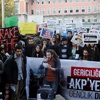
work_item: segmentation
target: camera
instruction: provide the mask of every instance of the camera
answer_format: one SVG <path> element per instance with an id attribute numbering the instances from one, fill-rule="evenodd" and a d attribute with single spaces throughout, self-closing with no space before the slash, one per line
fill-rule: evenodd
<path id="1" fill-rule="evenodd" d="M 38 89 L 37 92 L 37 100 L 53 100 L 54 96 L 54 90 L 48 85 L 44 85 L 44 86 Z"/>

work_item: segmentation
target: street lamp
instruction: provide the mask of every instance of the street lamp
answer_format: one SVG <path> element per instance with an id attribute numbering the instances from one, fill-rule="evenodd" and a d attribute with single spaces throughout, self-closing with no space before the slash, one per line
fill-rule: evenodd
<path id="1" fill-rule="evenodd" d="M 4 0 L 2 0 L 2 28 L 4 28 L 5 27 L 4 22 L 5 13 Z"/>

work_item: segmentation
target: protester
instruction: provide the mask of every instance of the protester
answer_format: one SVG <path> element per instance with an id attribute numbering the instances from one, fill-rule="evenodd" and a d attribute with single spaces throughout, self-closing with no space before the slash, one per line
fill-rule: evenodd
<path id="1" fill-rule="evenodd" d="M 42 58 L 43 57 L 43 53 L 41 49 L 42 49 L 42 47 L 39 43 L 38 46 L 37 44 L 32 54 L 32 57 L 41 57 Z"/>
<path id="2" fill-rule="evenodd" d="M 50 43 L 51 49 L 55 51 L 57 54 L 57 47 L 59 43 L 58 44 L 55 37 L 54 37 L 50 39 Z"/>
<path id="3" fill-rule="evenodd" d="M 32 57 L 32 53 L 35 47 L 33 38 L 29 38 L 28 41 L 28 43 L 25 48 L 25 53 L 27 57 Z"/>
<path id="4" fill-rule="evenodd" d="M 46 58 L 44 60 L 43 64 L 46 69 L 45 74 L 44 84 L 49 85 L 50 85 L 50 87 L 54 89 L 55 94 L 56 94 L 59 81 L 58 78 L 59 80 L 59 74 L 61 66 L 60 61 L 57 55 L 54 50 L 48 49 L 46 52 Z M 46 63 L 48 64 L 45 64 Z"/>
<path id="5" fill-rule="evenodd" d="M 61 35 L 60 34 L 56 34 L 55 36 L 56 44 L 59 44 L 61 41 Z"/>
<path id="6" fill-rule="evenodd" d="M 89 49 L 84 49 L 83 52 L 83 58 L 82 56 L 81 60 L 93 61 L 93 59 L 90 55 L 90 53 Z"/>
<path id="7" fill-rule="evenodd" d="M 11 93 L 10 100 L 20 100 L 22 93 L 21 95 L 21 91 L 24 89 L 25 83 L 25 78 L 26 72 L 25 63 L 26 65 L 25 61 L 26 63 L 25 59 L 22 54 L 22 47 L 18 45 L 18 46 L 15 47 L 15 51 L 13 55 L 11 55 L 11 56 L 6 63 L 5 66 L 6 70 L 5 68 L 6 80 L 6 84 L 9 84 L 11 91 Z"/>
<path id="8" fill-rule="evenodd" d="M 4 65 L 2 61 L 0 59 L 0 92 L 4 92 L 3 91 L 2 85 L 3 86 L 2 80 L 2 76 L 4 69 Z"/>
<path id="9" fill-rule="evenodd" d="M 71 40 L 73 36 L 72 31 L 68 31 L 67 33 L 68 35 L 67 39 L 68 37 L 68 42 L 71 47 L 72 45 L 72 44 Z"/>
<path id="10" fill-rule="evenodd" d="M 7 57 L 5 53 L 5 51 L 3 47 L 0 47 L 0 60 L 2 60 L 4 64 L 5 60 L 6 62 Z"/>
<path id="11" fill-rule="evenodd" d="M 90 54 L 93 59 L 93 61 L 100 61 L 100 53 L 98 48 L 97 45 L 93 44 L 90 44 Z"/>
<path id="12" fill-rule="evenodd" d="M 46 53 L 46 52 L 48 49 L 52 49 L 51 48 L 50 44 L 49 44 L 47 39 L 42 39 L 42 51 L 45 57 Z"/>
<path id="13" fill-rule="evenodd" d="M 60 59 L 68 59 L 71 55 L 71 48 L 69 44 L 68 43 L 68 39 L 65 37 L 63 37 L 61 42 L 60 45 L 56 48 L 58 49 L 57 54 L 59 55 Z"/>

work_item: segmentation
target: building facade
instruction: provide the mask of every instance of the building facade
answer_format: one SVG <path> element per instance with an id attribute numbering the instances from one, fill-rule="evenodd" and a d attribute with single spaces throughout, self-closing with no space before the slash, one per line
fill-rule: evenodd
<path id="1" fill-rule="evenodd" d="M 46 21 L 50 19 L 54 19 L 58 21 L 59 23 L 63 22 L 67 20 L 72 20 L 72 24 L 74 24 L 74 23 L 77 19 L 81 19 L 83 23 L 83 26 L 87 28 L 91 27 L 89 26 L 96 24 L 94 25 L 100 26 L 100 0 L 15 0 L 15 4 L 17 5 L 18 10 L 18 14 L 35 15 L 43 15 L 43 20 Z"/>

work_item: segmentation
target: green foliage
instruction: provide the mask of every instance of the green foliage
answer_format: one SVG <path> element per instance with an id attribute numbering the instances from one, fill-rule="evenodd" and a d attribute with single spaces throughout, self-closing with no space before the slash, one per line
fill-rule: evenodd
<path id="1" fill-rule="evenodd" d="M 5 2 L 5 17 L 8 17 L 12 15 L 15 15 L 16 11 L 15 7 L 14 2 L 13 0 L 4 0 Z M 2 5 L 2 1 L 0 0 L 0 14 L 1 12 L 0 17 L 0 27 L 2 27 L 2 7 L 1 9 Z"/>

